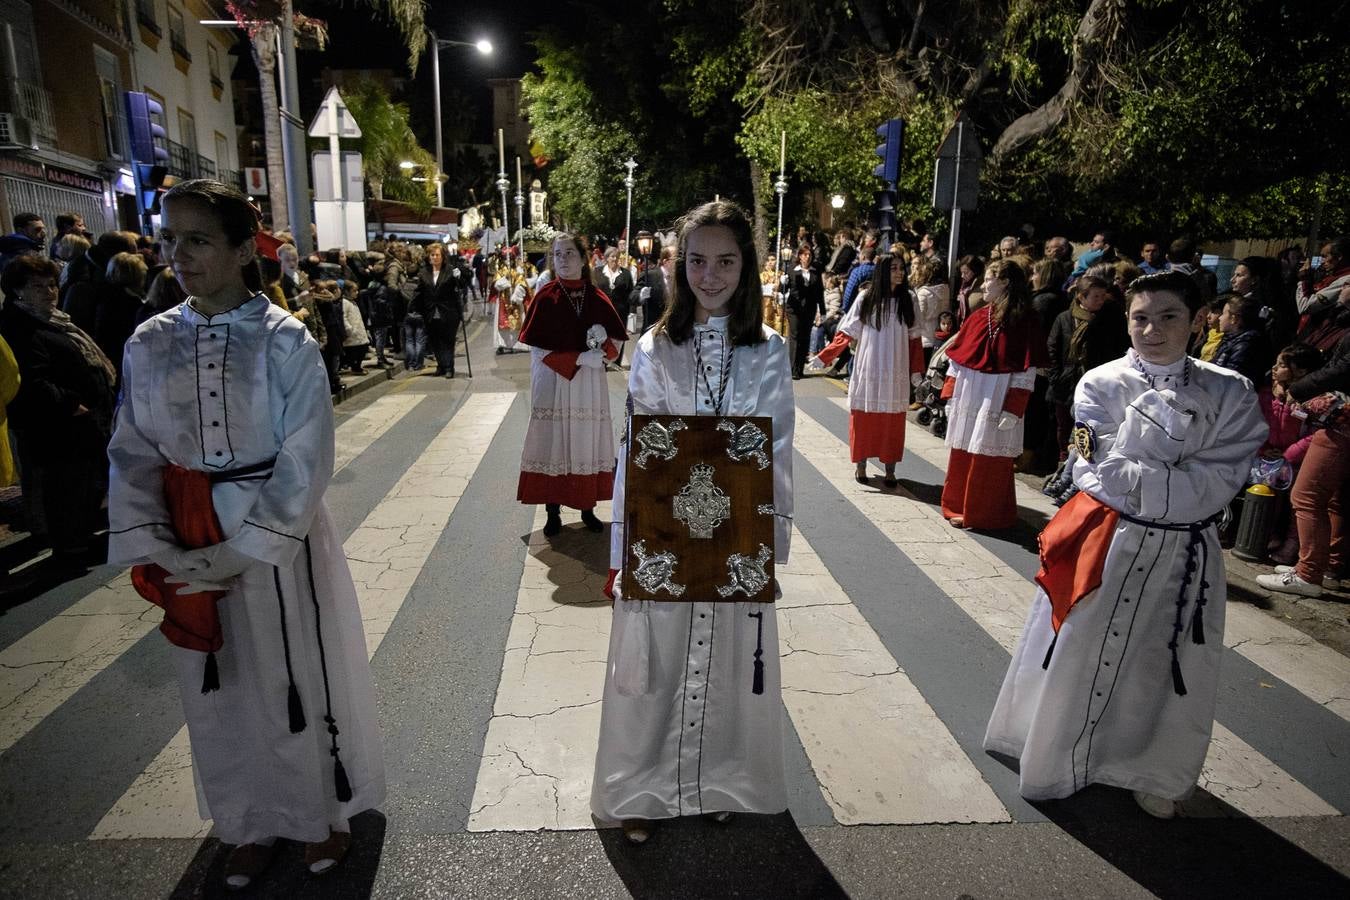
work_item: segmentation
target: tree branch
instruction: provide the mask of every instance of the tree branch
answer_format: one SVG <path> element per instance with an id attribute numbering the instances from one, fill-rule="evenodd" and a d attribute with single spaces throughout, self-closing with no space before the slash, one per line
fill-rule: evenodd
<path id="1" fill-rule="evenodd" d="M 1064 122 L 1070 110 L 1088 86 L 1110 40 L 1124 22 L 1120 0 L 1093 0 L 1081 20 L 1074 39 L 1071 65 L 1061 88 L 1043 105 L 1021 116 L 1008 125 L 999 137 L 989 159 L 990 165 L 996 167 L 1018 149 L 1052 132 Z"/>

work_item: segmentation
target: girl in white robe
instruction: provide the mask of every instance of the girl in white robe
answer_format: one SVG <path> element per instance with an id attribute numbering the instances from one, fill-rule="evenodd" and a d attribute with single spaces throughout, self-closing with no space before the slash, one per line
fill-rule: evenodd
<path id="1" fill-rule="evenodd" d="M 770 604 L 689 598 L 678 601 L 630 601 L 615 599 L 591 807 L 601 822 L 622 822 L 629 840 L 640 844 L 650 834 L 653 820 L 696 814 L 777 813 L 786 809 L 782 748 L 782 705 L 775 610 Z M 769 416 L 773 419 L 775 562 L 787 562 L 792 511 L 792 445 L 794 409 L 788 351 L 783 337 L 763 326 L 752 234 L 743 210 L 720 200 L 693 210 L 682 223 L 675 298 L 661 322 L 638 341 L 628 382 L 632 412 L 642 414 Z M 611 584 L 618 585 L 625 555 L 623 517 L 626 446 L 620 445 L 611 536 Z M 764 662 L 762 693 L 752 692 L 757 646 Z"/>
<path id="2" fill-rule="evenodd" d="M 1167 818 L 1196 785 L 1211 734 L 1223 640 L 1226 581 L 1214 517 L 1238 492 L 1268 431 L 1250 384 L 1237 374 L 1185 356 L 1190 319 L 1200 302 L 1193 280 L 1181 273 L 1164 273 L 1137 279 L 1128 290 L 1132 348 L 1125 357 L 1087 372 L 1075 391 L 1074 482 L 1085 495 L 1062 508 L 1043 535 L 1040 585 L 987 728 L 984 748 L 1020 758 L 1021 794 L 1030 799 L 1064 798 L 1093 783 L 1130 789 L 1148 813 Z M 1098 537 L 1059 553 L 1046 542 L 1059 520 L 1083 512 L 1105 513 Z M 1048 590 L 1072 580 L 1067 609 L 1053 601 Z M 1086 567 L 1104 551 L 1104 560 L 1093 574 Z"/>
<path id="3" fill-rule="evenodd" d="M 243 887 L 266 867 L 276 837 L 305 842 L 311 872 L 326 871 L 342 859 L 349 841 L 349 817 L 384 802 L 384 771 L 361 615 L 342 545 L 322 500 L 335 458 L 332 408 L 321 351 L 302 323 L 249 289 L 246 276 L 253 259 L 256 218 L 241 193 L 218 182 L 190 180 L 165 195 L 163 242 L 189 300 L 143 323 L 125 345 L 122 398 L 109 451 L 111 465 L 109 562 L 117 564 L 158 564 L 181 595 L 204 588 L 228 591 L 216 604 L 224 643 L 216 653 L 219 689 L 204 692 L 203 653 L 171 645 L 190 737 L 200 810 L 223 843 L 238 845 L 225 864 L 228 886 Z M 161 483 L 169 465 L 211 474 L 211 503 L 226 541 L 197 551 L 178 546 Z"/>

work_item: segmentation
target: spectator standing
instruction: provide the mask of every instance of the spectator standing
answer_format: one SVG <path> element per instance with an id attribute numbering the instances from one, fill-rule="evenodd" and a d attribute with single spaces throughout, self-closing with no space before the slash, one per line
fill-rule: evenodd
<path id="1" fill-rule="evenodd" d="M 1255 386 L 1263 385 L 1273 357 L 1267 338 L 1260 327 L 1259 305 L 1232 294 L 1224 296 L 1224 306 L 1219 318 L 1219 329 L 1223 337 L 1212 360 L 1213 364 L 1239 373 L 1245 377 Z"/>
<path id="2" fill-rule="evenodd" d="M 455 349 L 462 317 L 461 297 L 466 284 L 466 273 L 457 265 L 447 259 L 443 245 L 434 243 L 427 247 L 425 261 L 417 275 L 417 294 L 412 306 L 423 318 L 430 349 L 436 360 L 435 376 L 453 379 Z"/>
<path id="3" fill-rule="evenodd" d="M 137 253 L 119 253 L 110 260 L 105 275 L 105 282 L 98 292 L 93 336 L 103 352 L 117 366 L 119 386 L 121 379 L 121 367 L 124 345 L 136 327 L 145 298 L 144 290 L 147 268 L 142 256 Z"/>
<path id="4" fill-rule="evenodd" d="M 113 414 L 115 367 L 91 337 L 72 323 L 69 316 L 56 308 L 59 273 L 54 262 L 39 254 L 26 254 L 13 260 L 0 278 L 5 295 L 14 299 L 0 310 L 0 332 L 15 354 L 20 374 L 20 388 L 7 410 L 18 444 L 27 500 L 36 506 L 34 521 L 43 520 L 57 562 L 69 566 L 89 562 L 94 533 L 99 525 L 99 512 L 107 482 L 106 452 Z"/>
<path id="5" fill-rule="evenodd" d="M 913 262 L 911 280 L 916 297 L 916 315 L 913 330 L 921 339 L 923 363 L 927 365 L 937 346 L 935 335 L 941 313 L 951 309 L 945 269 L 938 259 L 919 257 Z"/>
<path id="6" fill-rule="evenodd" d="M 370 341 L 360 309 L 352 297 L 356 292 L 355 284 L 349 283 L 344 287 L 345 296 L 341 299 L 345 334 L 343 346 L 343 364 L 349 368 L 353 374 L 361 375 L 365 373 L 363 365 Z"/>
<path id="7" fill-rule="evenodd" d="M 314 303 L 315 312 L 322 325 L 323 341 L 321 345 L 321 354 L 324 361 L 332 395 L 341 392 L 340 370 L 343 346 L 346 338 L 340 294 L 336 280 L 321 279 L 312 281 L 309 294 Z"/>
<path id="8" fill-rule="evenodd" d="M 61 239 L 70 234 L 83 238 L 87 242 L 91 236 L 86 229 L 82 214 L 72 212 L 58 213 L 55 219 L 56 232 L 52 237 L 48 255 L 55 259 L 57 246 Z"/>
<path id="9" fill-rule="evenodd" d="M 846 276 L 857 256 L 857 250 L 853 243 L 849 229 L 842 228 L 835 234 L 833 251 L 826 265 L 826 272 L 839 276 Z"/>
<path id="10" fill-rule="evenodd" d="M 956 321 L 958 325 L 984 304 L 984 297 L 982 286 L 985 269 L 985 261 L 977 255 L 966 255 L 958 261 L 959 282 L 956 301 Z"/>
<path id="11" fill-rule="evenodd" d="M 594 271 L 595 284 L 608 298 L 622 320 L 628 325 L 631 308 L 631 298 L 634 288 L 634 279 L 631 270 L 625 266 L 620 266 L 620 255 L 617 247 L 611 246 L 604 251 L 603 265 Z M 624 344 L 620 344 L 616 364 L 622 364 L 624 353 Z M 630 329 L 640 333 L 640 328 Z"/>
<path id="12" fill-rule="evenodd" d="M 850 309 L 858 290 L 863 286 L 869 283 L 873 276 L 876 251 L 874 247 L 865 244 L 859 255 L 860 261 L 850 272 L 844 288 L 841 300 L 841 311 L 845 313 Z"/>
<path id="13" fill-rule="evenodd" d="M 102 233 L 84 257 L 72 261 L 68 267 L 64 286 L 60 296 L 60 308 L 69 315 L 73 323 L 83 331 L 90 332 L 94 329 L 98 296 L 105 284 L 108 262 L 119 253 L 135 253 L 137 249 L 137 234 L 125 231 L 111 231 Z"/>
<path id="14" fill-rule="evenodd" d="M 72 262 L 83 257 L 91 247 L 89 240 L 82 235 L 71 232 L 65 235 L 52 243 L 52 258 L 61 268 L 60 285 L 63 289 L 67 282 Z"/>
<path id="15" fill-rule="evenodd" d="M 1304 262 L 1298 274 L 1295 297 L 1299 318 L 1299 331 L 1303 331 L 1317 315 L 1335 305 L 1341 288 L 1350 283 L 1350 237 L 1342 236 L 1333 239 L 1323 244 L 1320 251 L 1321 265 L 1314 270 L 1310 260 Z"/>
<path id="16" fill-rule="evenodd" d="M 1046 399 L 1054 415 L 1056 445 L 1060 462 L 1067 458 L 1071 432 L 1074 426 L 1072 403 L 1078 383 L 1087 371 L 1119 358 L 1129 346 L 1123 301 L 1115 284 L 1094 276 L 1085 276 L 1074 287 L 1074 298 L 1067 309 L 1056 318 L 1047 341 L 1048 357 Z"/>
<path id="17" fill-rule="evenodd" d="M 823 282 L 820 275 L 812 266 L 813 254 L 809 243 L 803 243 L 797 250 L 797 264 L 790 273 L 787 301 L 788 329 L 788 343 L 792 350 L 792 378 L 796 380 L 803 377 L 805 363 L 809 350 L 811 329 L 817 315 L 823 316 L 825 311 Z"/>
<path id="18" fill-rule="evenodd" d="M 12 259 L 24 255 L 44 255 L 45 249 L 46 225 L 38 213 L 18 213 L 13 218 L 13 232 L 0 238 L 0 273 Z"/>
<path id="19" fill-rule="evenodd" d="M 1170 266 L 1166 259 L 1166 255 L 1160 242 L 1156 240 L 1147 240 L 1142 244 L 1139 267 L 1144 274 L 1156 274 L 1169 270 Z"/>

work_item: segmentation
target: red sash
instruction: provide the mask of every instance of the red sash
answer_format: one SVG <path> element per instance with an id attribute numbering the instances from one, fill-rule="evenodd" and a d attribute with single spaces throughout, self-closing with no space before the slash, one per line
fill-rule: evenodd
<path id="1" fill-rule="evenodd" d="M 169 573 L 157 564 L 142 564 L 132 568 L 132 581 L 138 593 L 147 600 L 164 609 L 165 614 L 160 630 L 174 645 L 210 654 L 223 646 L 223 635 L 215 603 L 228 592 L 209 591 L 186 595 L 176 595 L 173 585 L 165 584 Z M 169 465 L 162 470 L 163 490 L 171 525 L 180 546 L 196 550 L 222 542 L 224 535 L 213 508 L 210 474 Z"/>
<path id="2" fill-rule="evenodd" d="M 1079 491 L 1058 511 L 1038 537 L 1041 565 L 1034 580 L 1048 595 L 1052 608 L 1052 625 L 1056 635 L 1074 604 L 1101 585 L 1106 556 L 1119 518 L 1118 511 L 1102 503 L 1085 491 Z"/>

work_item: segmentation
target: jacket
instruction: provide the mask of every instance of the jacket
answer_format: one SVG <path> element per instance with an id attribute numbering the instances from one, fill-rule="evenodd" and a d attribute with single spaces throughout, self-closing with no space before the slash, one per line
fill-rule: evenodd
<path id="1" fill-rule="evenodd" d="M 820 274 L 813 270 L 805 272 L 798 266 L 793 269 L 790 276 L 787 306 L 796 314 L 811 317 L 817 312 L 825 314 L 823 281 Z"/>
<path id="2" fill-rule="evenodd" d="M 596 285 L 609 299 L 621 318 L 626 318 L 630 310 L 631 295 L 634 287 L 634 281 L 629 269 L 621 266 L 612 281 L 603 266 L 594 271 L 594 281 Z"/>
<path id="3" fill-rule="evenodd" d="M 462 315 L 460 300 L 461 293 L 467 284 L 468 270 L 462 270 L 452 262 L 447 261 L 442 267 L 438 278 L 434 278 L 430 265 L 424 264 L 419 271 L 416 280 L 417 288 L 415 297 L 409 307 L 409 312 L 420 313 L 429 326 L 457 329 Z"/>
<path id="4" fill-rule="evenodd" d="M 1239 333 L 1228 334 L 1223 337 L 1212 360 L 1213 364 L 1238 372 L 1254 384 L 1262 383 L 1273 359 L 1268 340 L 1260 329 L 1248 329 Z"/>

